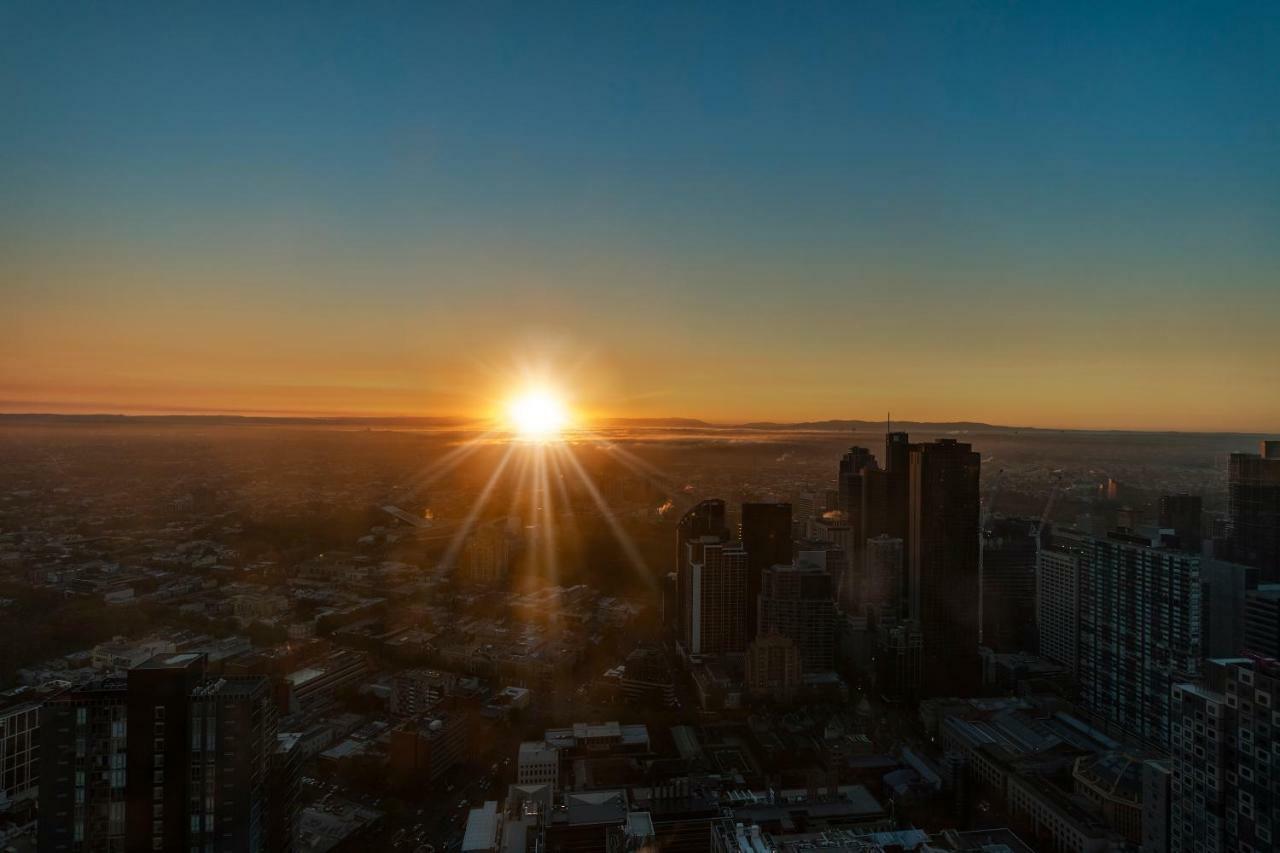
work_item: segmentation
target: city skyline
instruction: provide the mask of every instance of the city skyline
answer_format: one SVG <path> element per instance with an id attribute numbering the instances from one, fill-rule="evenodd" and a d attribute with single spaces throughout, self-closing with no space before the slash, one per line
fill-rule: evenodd
<path id="1" fill-rule="evenodd" d="M 1280 428 L 1273 370 L 1280 313 L 1276 155 L 1280 84 L 1270 71 L 1278 23 L 1264 4 L 1108 9 L 892 6 L 563 8 L 547 11 L 388 6 L 384 17 L 326 10 L 103 9 L 18 3 L 4 12 L 6 80 L 0 92 L 10 131 L 0 139 L 0 181 L 11 201 L 0 214 L 0 412 L 189 412 L 314 415 L 481 415 L 518 389 L 516 364 L 544 361 L 587 415 L 788 421 L 879 417 L 1048 427 L 1273 432 Z"/>

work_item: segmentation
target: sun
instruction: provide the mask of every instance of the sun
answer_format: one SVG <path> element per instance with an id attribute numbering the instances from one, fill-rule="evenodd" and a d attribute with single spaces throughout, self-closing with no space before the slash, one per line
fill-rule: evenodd
<path id="1" fill-rule="evenodd" d="M 523 439 L 534 441 L 549 441 L 557 439 L 570 422 L 569 412 L 563 401 L 554 393 L 544 388 L 527 389 L 509 401 L 506 408 L 507 418 L 514 432 Z"/>

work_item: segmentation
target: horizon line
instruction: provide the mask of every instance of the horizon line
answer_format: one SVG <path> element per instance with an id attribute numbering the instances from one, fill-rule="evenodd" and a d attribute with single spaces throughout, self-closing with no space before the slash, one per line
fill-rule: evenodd
<path id="1" fill-rule="evenodd" d="M 54 419 L 77 420 L 105 419 L 120 420 L 172 419 L 195 420 L 230 419 L 245 421 L 295 421 L 369 423 L 406 421 L 445 422 L 458 427 L 480 426 L 491 418 L 451 414 L 328 414 L 311 411 L 271 410 L 252 412 L 220 410 L 164 409 L 152 412 L 108 411 L 61 412 L 53 411 L 0 411 L 0 420 L 19 419 Z M 1191 429 L 1171 427 L 1074 427 L 1003 424 L 967 419 L 941 421 L 901 419 L 892 423 L 925 427 L 969 427 L 994 430 L 1059 432 L 1132 433 L 1160 433 L 1167 434 L 1257 436 L 1280 435 L 1280 429 Z M 629 422 L 635 425 L 671 426 L 691 428 L 724 429 L 797 430 L 812 425 L 845 423 L 879 425 L 882 421 L 873 418 L 837 417 L 788 421 L 752 419 L 716 421 L 686 416 L 609 416 L 594 416 L 591 420 Z"/>

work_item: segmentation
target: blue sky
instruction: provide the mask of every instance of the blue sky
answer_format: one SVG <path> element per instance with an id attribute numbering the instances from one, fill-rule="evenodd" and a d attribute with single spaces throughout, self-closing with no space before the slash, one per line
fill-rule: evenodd
<path id="1" fill-rule="evenodd" d="M 260 335 L 230 335 L 228 345 L 263 358 L 269 337 L 294 349 L 296 364 L 269 377 L 268 387 L 304 385 L 315 336 L 337 331 L 346 369 L 335 389 L 356 401 L 373 386 L 402 408 L 463 392 L 439 372 L 462 344 L 455 330 L 504 316 L 501 339 L 565 338 L 609 364 L 606 396 L 675 414 L 798 417 L 873 414 L 896 402 L 923 415 L 1061 422 L 1071 411 L 1034 396 L 1025 408 L 928 384 L 940 365 L 1006 382 L 1064 381 L 1088 424 L 1280 427 L 1280 404 L 1224 394 L 1214 375 L 1271 383 L 1280 315 L 1280 11 L 1272 4 L 988 3 L 670 4 L 104 4 L 8 3 L 0 11 L 0 178 L 0 270 L 11 283 L 8 356 L 27 379 L 0 376 L 0 399 L 24 401 L 46 386 L 50 401 L 161 405 L 205 380 L 235 409 L 235 374 L 216 374 L 216 347 L 162 372 L 155 364 L 183 348 L 171 321 L 255 313 Z M 1153 408 L 1143 392 L 1170 363 L 1196 380 L 1175 400 Z M 700 339 L 730 362 L 692 377 L 676 375 Z M 374 351 L 390 345 L 389 360 L 429 360 L 421 381 L 393 373 Z M 767 352 L 768 387 L 744 382 L 732 362 L 754 364 Z M 67 329 L 77 330 L 70 355 L 49 347 Z M 406 313 L 438 347 L 407 338 Z M 875 358 L 916 364 L 886 377 Z M 820 369 L 855 378 L 818 380 Z"/>

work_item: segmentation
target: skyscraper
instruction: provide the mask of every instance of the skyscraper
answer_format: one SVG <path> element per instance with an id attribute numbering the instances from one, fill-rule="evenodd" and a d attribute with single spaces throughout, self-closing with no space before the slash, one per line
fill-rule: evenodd
<path id="1" fill-rule="evenodd" d="M 1260 570 L 1260 583 L 1280 582 L 1280 441 L 1262 441 L 1260 454 L 1232 453 L 1228 465 L 1228 532 L 1229 558 L 1235 562 L 1256 567 Z"/>
<path id="2" fill-rule="evenodd" d="M 923 635 L 923 683 L 926 694 L 961 694 L 972 690 L 979 681 L 978 634 L 979 586 L 978 577 L 979 472 L 980 457 L 970 446 L 948 438 L 936 442 L 911 445 L 909 455 L 909 504 L 907 550 L 907 593 L 909 617 L 919 622 Z"/>
<path id="3" fill-rule="evenodd" d="M 749 503 L 742 503 L 741 530 L 742 547 L 746 551 L 748 564 L 748 583 L 747 592 L 748 612 L 747 636 L 748 642 L 758 634 L 756 601 L 760 593 L 762 574 L 771 566 L 792 563 L 792 545 L 791 505 L 787 503 Z"/>
<path id="4" fill-rule="evenodd" d="M 779 635 L 794 640 L 799 650 L 803 672 L 826 672 L 834 668 L 835 617 L 832 578 L 824 566 L 803 559 L 791 564 L 771 566 L 763 572 L 761 591 L 757 603 L 760 636 Z"/>
<path id="5" fill-rule="evenodd" d="M 676 526 L 676 557 L 675 562 L 677 611 L 674 615 L 674 620 L 678 626 L 677 636 L 687 641 L 688 635 L 689 614 L 687 608 L 691 595 L 689 584 L 688 543 L 706 536 L 712 536 L 722 541 L 728 538 L 725 501 L 718 499 L 706 499 L 687 510 Z"/>
<path id="6" fill-rule="evenodd" d="M 877 469 L 875 456 L 866 447 L 852 446 L 841 458 L 838 465 L 837 480 L 838 508 L 852 518 L 858 517 L 862 491 L 861 475 L 864 469 Z"/>
<path id="7" fill-rule="evenodd" d="M 41 755 L 39 790 L 38 850 L 43 851 L 82 851 L 86 853 L 113 853 L 126 850 L 127 688 L 124 678 L 105 678 L 80 685 L 47 700 L 40 711 Z"/>
<path id="8" fill-rule="evenodd" d="M 872 466 L 863 468 L 861 478 L 862 495 L 859 502 L 859 515 L 849 519 L 856 540 L 862 543 L 877 536 L 884 535 L 906 541 L 908 536 L 908 520 L 910 453 L 909 436 L 903 432 L 886 433 L 883 469 Z"/>
<path id="9" fill-rule="evenodd" d="M 1132 736 L 1163 747 L 1169 739 L 1169 697 L 1172 684 L 1196 677 L 1201 649 L 1201 599 L 1200 556 L 1157 546 L 1148 538 L 1116 532 L 1104 539 L 1091 538 L 1080 556 L 1078 670 L 1082 704 L 1099 717 Z"/>
<path id="10" fill-rule="evenodd" d="M 127 679 L 109 679 L 72 689 L 49 700 L 42 713 L 42 748 L 39 833 L 41 850 L 96 851 L 137 850 L 266 851 L 272 801 L 270 774 L 277 747 L 275 710 L 269 680 L 264 677 L 207 678 L 202 654 L 164 654 L 130 670 Z"/>
<path id="11" fill-rule="evenodd" d="M 687 618 L 683 635 L 683 646 L 690 655 L 710 655 L 743 653 L 747 645 L 747 610 L 748 556 L 739 543 L 727 543 L 713 535 L 706 535 L 687 542 L 688 596 L 685 607 Z"/>
<path id="12" fill-rule="evenodd" d="M 1035 611 L 1039 654 L 1065 666 L 1074 674 L 1078 667 L 1080 616 L 1080 583 L 1081 563 L 1091 546 L 1091 538 L 1079 533 L 1055 530 L 1052 541 L 1037 554 L 1036 606 Z"/>

